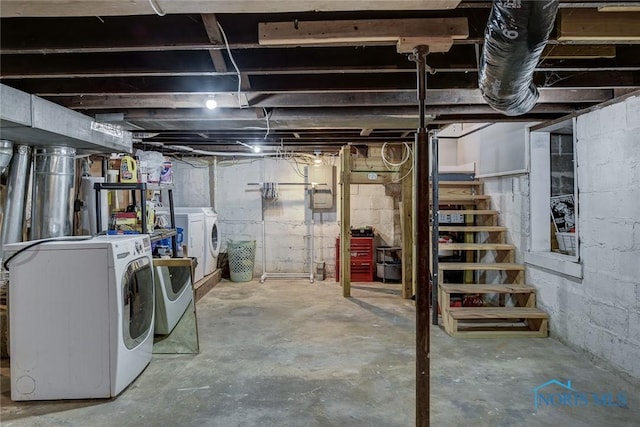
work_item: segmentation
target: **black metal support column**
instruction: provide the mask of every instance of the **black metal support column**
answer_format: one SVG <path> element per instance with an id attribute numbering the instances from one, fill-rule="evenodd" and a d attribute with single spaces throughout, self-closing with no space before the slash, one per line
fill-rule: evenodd
<path id="1" fill-rule="evenodd" d="M 427 46 L 417 46 L 411 58 L 417 65 L 417 93 L 419 104 L 419 126 L 416 133 L 415 142 L 414 168 L 415 174 L 414 187 L 414 213 L 415 235 L 414 246 L 416 301 L 416 426 L 421 427 L 429 426 L 430 418 L 430 328 L 429 304 L 430 258 L 429 215 L 429 150 L 425 111 L 426 87 L 426 57 L 429 51 Z"/>

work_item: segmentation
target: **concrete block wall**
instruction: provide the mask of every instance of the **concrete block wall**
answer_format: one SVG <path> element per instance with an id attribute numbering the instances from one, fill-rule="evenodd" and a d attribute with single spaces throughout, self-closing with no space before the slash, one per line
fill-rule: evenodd
<path id="1" fill-rule="evenodd" d="M 314 247 L 314 262 L 325 262 L 327 276 L 335 276 L 335 239 L 340 234 L 339 205 L 334 212 L 315 213 L 312 218 L 303 186 L 279 186 L 279 200 L 267 202 L 265 213 L 265 233 L 266 271 L 272 273 L 293 273 L 308 272 L 310 267 L 308 260 L 310 247 L 311 219 L 313 219 Z M 305 169 L 291 160 L 260 159 L 251 161 L 229 162 L 218 162 L 215 175 L 216 207 L 219 219 L 219 227 L 223 244 L 222 251 L 226 251 L 227 240 L 257 240 L 257 247 L 254 274 L 258 278 L 262 273 L 262 235 L 261 194 L 258 186 L 248 186 L 252 182 L 306 182 L 297 172 Z M 388 195 L 384 185 L 379 184 L 351 185 L 351 223 L 354 227 L 372 225 L 381 237 L 379 244 L 399 244 L 397 228 L 397 202 L 392 193 Z M 335 191 L 340 192 L 339 183 Z"/>
<path id="2" fill-rule="evenodd" d="M 174 189 L 173 193 L 175 206 L 198 207 L 212 206 L 212 200 L 210 196 L 210 161 L 189 157 L 182 160 L 173 159 L 172 164 L 174 183 Z"/>
<path id="3" fill-rule="evenodd" d="M 550 331 L 552 336 L 632 376 L 640 378 L 640 261 L 640 152 L 640 97 L 636 96 L 577 117 L 577 145 L 576 156 L 578 164 L 580 259 L 583 278 L 577 278 L 532 265 L 527 265 L 526 281 L 538 289 L 538 306 L 550 313 Z M 522 262 L 524 252 L 528 249 L 530 216 L 528 175 L 485 178 L 485 193 L 493 197 L 493 206 L 501 211 L 501 223 L 509 228 L 508 240 L 517 246 L 517 261 Z M 482 131 L 477 136 L 481 142 Z"/>
<path id="4" fill-rule="evenodd" d="M 640 378 L 640 265 L 640 160 L 640 96 L 578 116 L 576 129 L 577 141 L 576 155 L 578 164 L 580 256 L 583 270 L 582 280 L 561 277 L 541 269 L 530 268 L 529 278 L 541 289 L 540 299 L 550 312 L 552 331 L 563 340 L 609 362 L 629 374 Z"/>
<path id="5" fill-rule="evenodd" d="M 398 204 L 393 195 L 389 195 L 385 185 L 377 184 L 352 184 L 351 189 L 351 225 L 355 228 L 363 226 L 373 226 L 379 239 L 378 245 L 394 246 L 400 244 L 396 223 L 399 219 L 398 208 Z"/>
<path id="6" fill-rule="evenodd" d="M 529 181 L 527 175 L 516 175 L 514 176 L 488 177 L 483 179 L 484 185 L 484 192 L 491 196 L 491 208 L 500 211 L 499 221 L 499 225 L 507 227 L 506 242 L 512 244 L 519 248 L 526 248 L 528 242 L 530 225 L 529 224 L 528 200 L 529 194 Z M 516 251 L 516 262 L 520 263 L 524 262 L 522 250 Z"/>

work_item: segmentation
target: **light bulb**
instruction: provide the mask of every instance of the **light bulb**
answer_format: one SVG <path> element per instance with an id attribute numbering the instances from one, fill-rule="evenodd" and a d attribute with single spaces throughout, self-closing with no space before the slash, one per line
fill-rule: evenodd
<path id="1" fill-rule="evenodd" d="M 254 146 L 253 149 L 254 152 L 257 153 L 261 152 L 261 148 L 258 146 Z"/>
<path id="2" fill-rule="evenodd" d="M 217 101 L 214 99 L 208 99 L 205 104 L 208 109 L 212 110 L 216 108 L 217 106 Z"/>

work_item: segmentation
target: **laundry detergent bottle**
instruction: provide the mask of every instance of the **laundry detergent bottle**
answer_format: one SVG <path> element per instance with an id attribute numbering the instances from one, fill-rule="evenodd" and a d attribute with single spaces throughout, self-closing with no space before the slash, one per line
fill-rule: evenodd
<path id="1" fill-rule="evenodd" d="M 134 183 L 138 182 L 137 169 L 137 165 L 136 160 L 129 156 L 125 156 L 121 158 L 120 169 L 120 183 Z"/>

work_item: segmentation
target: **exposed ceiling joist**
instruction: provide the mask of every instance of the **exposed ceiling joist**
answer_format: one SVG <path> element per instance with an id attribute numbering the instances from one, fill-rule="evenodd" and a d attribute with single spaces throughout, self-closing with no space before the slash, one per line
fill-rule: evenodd
<path id="1" fill-rule="evenodd" d="M 406 10 L 422 10 L 453 9 L 457 7 L 461 0 L 393 0 L 392 4 L 387 0 L 279 0 L 275 1 L 237 0 L 153 0 L 158 11 L 168 14 L 191 13 L 277 13 L 311 11 L 387 10 L 391 9 Z M 133 1 L 129 0 L 3 0 L 0 4 L 0 12 L 3 17 L 30 17 L 93 16 L 136 15 L 147 15 L 156 13 L 150 3 L 146 0 Z"/>
<path id="2" fill-rule="evenodd" d="M 609 58 L 615 58 L 616 54 L 616 46 L 612 44 L 610 45 L 561 45 L 555 44 L 553 45 L 547 45 L 542 54 L 542 58 L 547 59 L 586 59 Z"/>
<path id="3" fill-rule="evenodd" d="M 418 123 L 418 111 L 413 107 L 374 107 L 370 108 L 298 109 L 272 109 L 270 113 L 270 129 L 275 130 L 323 129 L 328 130 L 343 129 L 359 130 L 363 127 L 374 129 L 414 129 Z M 253 109 L 235 110 L 217 110 L 212 114 L 202 109 L 184 109 L 180 110 L 162 109 L 137 109 L 124 112 L 124 120 L 142 126 L 150 131 L 173 130 L 243 130 L 247 131 L 266 130 L 265 120 L 259 117 Z M 426 110 L 429 122 L 439 115 L 454 116 L 461 116 L 470 114 L 495 116 L 500 114 L 486 105 L 475 105 L 473 106 L 429 106 Z M 519 121 L 535 120 L 536 115 L 553 115 L 564 114 L 574 111 L 573 105 L 565 104 L 538 104 L 527 117 L 518 117 Z"/>
<path id="4" fill-rule="evenodd" d="M 628 12 L 624 13 L 620 12 L 602 13 L 592 9 L 576 9 L 574 10 L 560 10 L 558 18 L 558 35 L 557 39 L 560 41 L 584 41 L 593 40 L 602 41 L 606 40 L 617 41 L 621 41 L 640 40 L 640 12 Z"/>
<path id="5" fill-rule="evenodd" d="M 370 42 L 397 44 L 400 38 L 422 38 L 433 37 L 445 39 L 466 39 L 469 35 L 467 18 L 426 18 L 424 19 L 366 20 L 312 21 L 263 22 L 258 25 L 259 43 L 263 45 L 316 45 L 320 44 L 349 43 L 366 44 Z"/>
<path id="6" fill-rule="evenodd" d="M 427 107 L 430 127 L 453 122 L 538 121 L 553 119 L 598 104 L 640 86 L 640 56 L 636 54 L 640 39 L 599 39 L 605 32 L 594 32 L 596 38 L 557 41 L 555 31 L 534 73 L 534 84 L 541 90 L 539 104 L 526 116 L 506 117 L 488 107 L 478 90 L 478 61 L 491 1 L 449 2 L 456 10 L 431 10 L 443 2 L 423 0 L 178 0 L 2 0 L 0 46 L 2 83 L 92 115 L 98 120 L 157 135 L 152 139 L 164 143 L 237 148 L 236 140 L 255 139 L 276 146 L 280 141 L 303 150 L 312 147 L 411 139 L 418 121 L 415 64 L 397 52 L 398 42 L 410 52 L 416 44 L 429 44 L 428 66 L 436 73 L 428 76 Z M 584 0 L 561 0 L 562 13 L 577 12 L 594 13 L 597 7 L 607 5 L 628 6 L 635 2 L 604 2 Z M 262 46 L 258 25 L 281 26 L 290 36 L 278 30 L 273 39 L 292 44 Z M 19 5 L 45 17 L 47 13 L 71 16 L 51 18 L 7 18 L 6 11 Z M 204 108 L 205 101 L 214 96 L 220 108 L 212 111 Z M 334 6 L 336 11 L 316 14 L 305 7 L 322 10 Z M 610 19 L 614 27 L 626 25 L 626 20 Z M 465 28 L 448 25 L 463 20 Z M 280 13 L 282 7 L 301 12 Z M 115 16 L 128 10 L 135 16 Z M 156 17 L 152 4 L 162 15 Z M 233 56 L 227 51 L 226 36 Z"/>
<path id="7" fill-rule="evenodd" d="M 254 92 L 245 93 L 252 107 L 266 108 L 281 107 L 300 107 L 363 106 L 411 106 L 417 103 L 414 91 L 408 90 L 394 93 L 388 92 L 378 92 L 360 93 L 356 92 L 334 93 L 278 93 L 274 94 Z M 149 108 L 202 108 L 209 97 L 210 93 L 159 94 L 131 93 L 115 95 L 103 94 L 93 95 L 49 97 L 59 103 L 73 109 Z M 603 102 L 612 98 L 614 92 L 609 89 L 550 89 L 540 88 L 540 103 L 548 104 L 557 103 L 567 104 L 576 103 L 592 103 Z M 430 89 L 427 93 L 426 105 L 486 105 L 486 101 L 482 98 L 479 89 Z M 237 99 L 235 94 L 228 93 L 215 95 L 218 106 L 224 108 L 237 107 Z"/>
<path id="8" fill-rule="evenodd" d="M 210 41 L 213 44 L 219 45 L 224 43 L 223 37 L 215 14 L 202 14 L 201 16 L 205 30 Z M 212 49 L 208 49 L 216 72 L 227 72 L 227 67 L 222 53 L 220 50 Z"/>

